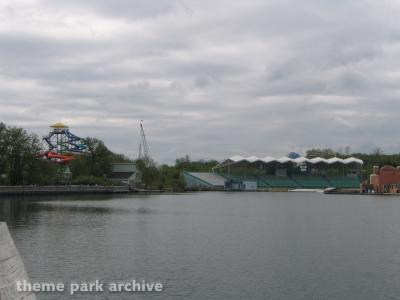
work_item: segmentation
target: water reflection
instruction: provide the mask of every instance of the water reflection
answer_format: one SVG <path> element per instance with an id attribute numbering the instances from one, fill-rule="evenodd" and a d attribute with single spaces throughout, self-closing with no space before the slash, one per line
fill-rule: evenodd
<path id="1" fill-rule="evenodd" d="M 10 225 L 14 225 L 19 220 L 25 222 L 29 220 L 30 216 L 29 211 L 31 211 L 33 206 L 35 205 L 34 202 L 23 200 L 25 199 L 15 199 L 12 198 L 8 199 L 0 199 L 0 222 L 6 222 Z"/>
<path id="2" fill-rule="evenodd" d="M 89 215 L 91 214 L 98 215 L 125 214 L 140 214 L 145 215 L 167 213 L 148 207 L 115 207 L 106 202 L 113 199 L 112 197 L 100 195 L 92 196 L 64 196 L 56 197 L 52 196 L 30 197 L 13 197 L 0 199 L 0 222 L 7 222 L 11 226 L 33 223 L 30 220 L 37 212 L 60 212 Z M 180 213 L 175 211 L 171 213 Z"/>

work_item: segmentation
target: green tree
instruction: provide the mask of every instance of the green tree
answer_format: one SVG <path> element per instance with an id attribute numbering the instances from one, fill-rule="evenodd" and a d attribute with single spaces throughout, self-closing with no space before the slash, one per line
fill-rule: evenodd
<path id="1" fill-rule="evenodd" d="M 92 176 L 101 177 L 110 173 L 112 168 L 111 155 L 111 151 L 105 146 L 104 142 L 95 138 L 87 138 L 86 141 L 89 153 L 89 162 L 90 173 Z"/>
<path id="2" fill-rule="evenodd" d="M 112 168 L 113 158 L 116 156 L 105 146 L 104 142 L 98 139 L 87 137 L 86 142 L 88 153 L 77 156 L 71 163 L 70 167 L 74 178 L 83 176 L 90 177 L 95 177 L 104 178 L 111 172 Z"/>
<path id="3" fill-rule="evenodd" d="M 37 136 L 33 134 L 28 134 L 24 129 L 17 127 L 10 127 L 0 122 L 0 165 L 1 183 L 4 184 L 18 185 L 23 184 L 40 184 L 46 182 L 49 177 L 43 175 L 42 169 L 46 169 L 50 173 L 54 172 L 52 168 L 47 168 L 43 161 L 40 160 L 39 155 L 41 148 L 40 142 Z"/>
<path id="4" fill-rule="evenodd" d="M 159 171 L 154 162 L 151 161 L 150 164 L 146 165 L 145 161 L 142 159 L 137 159 L 134 161 L 137 169 L 140 175 L 141 183 L 145 189 L 150 188 L 148 187 L 158 188 L 160 183 L 160 175 Z"/>
<path id="5" fill-rule="evenodd" d="M 184 157 L 176 159 L 175 163 L 175 167 L 180 171 L 204 172 L 209 172 L 212 168 L 213 167 L 218 164 L 218 161 L 214 160 L 208 160 L 208 161 L 201 159 L 202 160 L 193 161 L 191 160 L 189 154 Z"/>
<path id="6" fill-rule="evenodd" d="M 330 148 L 323 149 L 313 148 L 314 149 L 307 150 L 306 153 L 306 157 L 309 158 L 319 157 L 324 158 L 330 158 L 338 155 L 339 154 Z"/>
<path id="7" fill-rule="evenodd" d="M 184 190 L 185 188 L 185 183 L 181 172 L 174 166 L 169 166 L 165 164 L 164 164 L 159 167 L 160 178 L 160 182 L 159 189 L 161 190 L 166 189 L 170 189 L 173 191 L 180 192 Z"/>

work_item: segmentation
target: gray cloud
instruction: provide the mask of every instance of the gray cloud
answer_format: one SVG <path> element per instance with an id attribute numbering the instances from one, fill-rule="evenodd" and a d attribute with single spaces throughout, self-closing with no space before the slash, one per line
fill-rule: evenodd
<path id="1" fill-rule="evenodd" d="M 61 120 L 70 125 L 77 135 L 101 137 L 113 150 L 132 156 L 137 155 L 139 120 L 144 119 L 152 154 L 158 161 L 169 162 L 188 153 L 195 158 L 223 158 L 231 154 L 253 155 L 283 155 L 290 151 L 303 151 L 311 147 L 342 147 L 349 144 L 354 151 L 369 151 L 378 144 L 387 152 L 399 152 L 400 144 L 392 138 L 400 107 L 398 82 L 400 78 L 398 55 L 400 51 L 399 18 L 400 6 L 395 0 L 375 1 L 330 1 L 320 0 L 294 1 L 191 1 L 187 0 L 137 1 L 55 1 L 4 1 L 0 6 L 0 120 L 11 124 L 24 126 L 41 135 L 45 134 L 50 124 Z"/>
<path id="2" fill-rule="evenodd" d="M 125 18 L 132 19 L 138 19 L 155 17 L 167 13 L 174 8 L 176 4 L 174 0 L 159 0 L 155 1 L 137 0 L 120 0 L 116 1 L 98 0 L 88 0 L 84 1 L 76 0 L 71 0 L 67 2 L 62 0 L 40 0 L 41 5 L 67 13 L 77 14 L 83 11 L 90 12 L 94 12 L 105 17 Z"/>

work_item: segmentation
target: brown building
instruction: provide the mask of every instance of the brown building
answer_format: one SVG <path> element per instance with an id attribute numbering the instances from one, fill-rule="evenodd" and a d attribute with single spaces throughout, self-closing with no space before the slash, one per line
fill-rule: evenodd
<path id="1" fill-rule="evenodd" d="M 396 168 L 392 166 L 386 165 L 381 168 L 374 166 L 373 170 L 373 174 L 370 175 L 370 185 L 375 193 L 400 193 L 400 167 Z"/>

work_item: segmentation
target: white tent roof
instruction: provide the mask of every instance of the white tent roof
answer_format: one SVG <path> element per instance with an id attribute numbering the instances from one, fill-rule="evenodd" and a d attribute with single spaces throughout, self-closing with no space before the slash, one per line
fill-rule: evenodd
<path id="1" fill-rule="evenodd" d="M 362 166 L 363 162 L 361 159 L 353 158 L 355 157 L 351 157 L 346 159 L 345 160 L 344 158 L 343 163 L 347 164 L 354 163 L 361 164 Z"/>
<path id="2" fill-rule="evenodd" d="M 325 159 L 320 157 L 316 157 L 309 160 L 309 162 L 313 164 L 322 163 L 324 163 L 329 164 L 329 160 L 327 159 Z"/>
<path id="3" fill-rule="evenodd" d="M 237 155 L 228 158 L 216 166 L 215 167 L 225 166 L 230 163 L 236 163 L 244 161 L 246 162 L 253 163 L 258 161 L 266 163 L 276 162 L 281 163 L 287 163 L 289 162 L 297 164 L 304 163 L 308 163 L 313 164 L 322 163 L 330 165 L 335 163 L 339 163 L 345 165 L 354 163 L 356 164 L 363 165 L 363 161 L 359 159 L 353 157 L 342 159 L 337 157 L 333 157 L 328 159 L 320 158 L 322 157 L 317 157 L 310 159 L 304 157 L 300 157 L 293 159 L 288 157 L 284 157 L 276 158 L 269 156 L 262 158 L 255 156 L 244 157 L 239 155 Z"/>
<path id="4" fill-rule="evenodd" d="M 304 157 L 299 157 L 295 159 L 292 159 L 292 161 L 298 164 L 301 163 L 309 162 L 310 160 Z"/>

